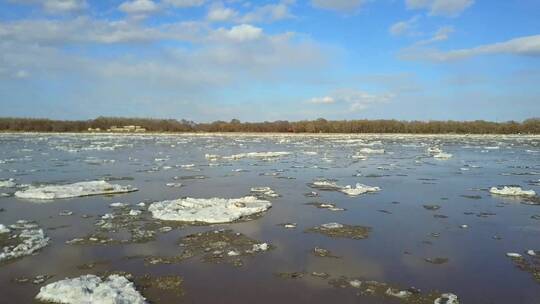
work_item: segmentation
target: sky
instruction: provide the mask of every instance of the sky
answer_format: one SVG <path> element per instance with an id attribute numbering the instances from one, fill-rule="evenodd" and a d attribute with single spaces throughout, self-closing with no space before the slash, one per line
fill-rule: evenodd
<path id="1" fill-rule="evenodd" d="M 89 119 L 102 116 L 141 117 L 185 119 L 201 122 L 220 120 L 262 121 L 315 119 L 321 117 L 328 119 L 471 120 L 481 119 L 495 121 L 520 120 L 540 116 L 540 0 L 274 0 L 264 1 L 226 0 L 0 0 L 0 116 L 41 117 L 56 119 Z"/>

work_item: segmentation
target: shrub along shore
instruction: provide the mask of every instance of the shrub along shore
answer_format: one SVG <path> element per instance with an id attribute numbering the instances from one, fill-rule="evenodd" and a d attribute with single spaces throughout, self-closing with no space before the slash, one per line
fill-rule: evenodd
<path id="1" fill-rule="evenodd" d="M 0 118 L 0 132 L 86 132 L 98 130 L 104 132 L 114 127 L 135 126 L 142 128 L 147 132 L 208 132 L 281 133 L 398 133 L 421 134 L 540 134 L 540 118 L 533 118 L 522 121 L 494 122 L 480 120 L 472 121 L 411 121 L 389 120 L 328 120 L 324 119 L 296 121 L 292 122 L 287 121 L 259 122 L 244 122 L 234 119 L 228 122 L 218 121 L 207 123 L 198 123 L 186 120 L 139 118 L 99 117 L 91 120 L 57 120 L 34 118 Z"/>

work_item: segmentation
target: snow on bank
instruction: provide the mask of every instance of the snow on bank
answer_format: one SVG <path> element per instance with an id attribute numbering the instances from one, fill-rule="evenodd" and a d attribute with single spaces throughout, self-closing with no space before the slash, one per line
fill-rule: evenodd
<path id="1" fill-rule="evenodd" d="M 145 298 L 136 290 L 133 283 L 123 276 L 117 275 L 110 275 L 107 279 L 103 280 L 99 277 L 94 275 L 84 275 L 79 277 L 71 279 L 66 279 L 49 284 L 41 288 L 39 293 L 36 297 L 37 300 L 56 303 L 77 304 L 89 304 L 93 303 L 112 304 L 140 304 L 147 303 Z"/>
<path id="2" fill-rule="evenodd" d="M 498 195 L 511 196 L 535 196 L 536 194 L 534 190 L 524 190 L 520 187 L 510 186 L 505 186 L 501 188 L 493 187 L 490 188 L 490 193 Z"/>
<path id="3" fill-rule="evenodd" d="M 10 226 L 11 229 L 6 228 L 5 226 L 0 224 L 0 229 L 2 234 L 10 233 L 9 240 L 18 240 L 18 243 L 4 246 L 0 254 L 0 262 L 14 259 L 33 254 L 40 249 L 48 245 L 49 239 L 45 234 L 43 230 L 39 228 L 37 224 L 22 220 L 20 220 L 15 224 Z"/>
<path id="4" fill-rule="evenodd" d="M 52 185 L 36 187 L 31 187 L 26 190 L 16 192 L 15 196 L 19 198 L 28 199 L 48 200 L 68 198 L 97 195 L 108 194 L 126 193 L 129 192 L 137 191 L 137 189 L 130 186 L 123 186 L 114 184 L 110 184 L 105 181 L 90 181 L 86 182 L 81 182 L 64 185 Z"/>
<path id="5" fill-rule="evenodd" d="M 263 212 L 270 208 L 273 205 L 268 201 L 259 199 L 253 196 L 245 196 L 247 197 L 233 199 L 215 198 L 204 199 L 196 198 L 186 198 L 174 200 L 155 202 L 150 205 L 148 209 L 156 219 L 172 221 L 199 222 L 210 223 L 224 223 L 234 221 L 242 217 Z"/>

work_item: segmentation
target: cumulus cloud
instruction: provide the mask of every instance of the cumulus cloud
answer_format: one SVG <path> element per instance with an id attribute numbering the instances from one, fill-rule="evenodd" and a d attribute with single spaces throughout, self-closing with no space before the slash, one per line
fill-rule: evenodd
<path id="1" fill-rule="evenodd" d="M 312 0 L 311 2 L 312 6 L 318 8 L 331 10 L 343 12 L 349 12 L 352 10 L 356 10 L 362 6 L 366 1 L 364 0 Z"/>
<path id="2" fill-rule="evenodd" d="M 88 7 L 86 0 L 8 0 L 12 3 L 22 4 L 26 4 L 39 5 L 46 11 L 50 13 L 69 13 L 81 11 Z"/>
<path id="3" fill-rule="evenodd" d="M 534 35 L 532 36 L 528 36 L 516 38 L 502 42 L 482 45 L 476 47 L 452 50 L 448 51 L 443 51 L 435 49 L 425 49 L 413 47 L 403 51 L 400 56 L 404 59 L 409 60 L 425 60 L 437 62 L 445 62 L 459 60 L 482 55 L 501 54 L 505 54 L 521 56 L 525 56 L 540 57 L 540 35 Z"/>
<path id="4" fill-rule="evenodd" d="M 220 22 L 231 21 L 236 18 L 237 18 L 239 14 L 236 10 L 224 6 L 220 3 L 216 3 L 209 8 L 207 15 L 207 20 L 213 22 Z"/>
<path id="5" fill-rule="evenodd" d="M 272 4 L 256 7 L 251 11 L 246 14 L 240 18 L 240 22 L 246 23 L 269 22 L 291 18 L 294 16 L 290 11 L 289 7 L 289 3 L 283 2 L 282 3 Z"/>
<path id="6" fill-rule="evenodd" d="M 123 12 L 129 15 L 140 16 L 142 17 L 156 12 L 159 10 L 159 6 L 151 0 L 132 0 L 121 3 L 118 8 Z"/>
<path id="7" fill-rule="evenodd" d="M 263 36 L 263 29 L 247 24 L 240 25 L 234 26 L 229 30 L 221 28 L 215 32 L 220 36 L 237 42 L 241 42 L 259 39 Z"/>
<path id="8" fill-rule="evenodd" d="M 360 111 L 365 109 L 373 105 L 386 103 L 391 101 L 397 96 L 393 93 L 387 93 L 377 94 L 371 93 L 364 91 L 352 89 L 340 89 L 327 96 L 321 97 L 315 97 L 309 100 L 309 103 L 316 104 L 330 105 L 331 104 L 339 104 L 346 105 L 349 111 Z"/>
<path id="9" fill-rule="evenodd" d="M 410 9 L 425 9 L 429 10 L 430 15 L 454 17 L 459 15 L 465 10 L 474 4 L 475 0 L 405 0 L 406 6 Z"/>

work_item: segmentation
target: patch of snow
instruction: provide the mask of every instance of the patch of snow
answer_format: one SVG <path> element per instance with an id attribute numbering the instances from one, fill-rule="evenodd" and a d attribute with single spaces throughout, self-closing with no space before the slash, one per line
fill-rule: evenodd
<path id="1" fill-rule="evenodd" d="M 132 216 L 137 216 L 141 214 L 142 212 L 143 211 L 139 210 L 132 209 L 131 211 L 130 209 L 129 215 Z"/>
<path id="2" fill-rule="evenodd" d="M 412 295 L 412 294 L 410 291 L 402 290 L 401 291 L 393 289 L 394 288 L 388 288 L 385 293 L 390 296 L 396 297 L 402 299 L 408 298 L 408 297 Z"/>
<path id="3" fill-rule="evenodd" d="M 353 280 L 349 281 L 350 286 L 354 288 L 360 288 L 362 283 L 362 281 L 358 280 Z"/>
<path id="4" fill-rule="evenodd" d="M 501 188 L 493 187 L 490 188 L 490 193 L 498 195 L 511 196 L 535 196 L 536 194 L 534 190 L 524 190 L 520 187 L 505 186 Z"/>
<path id="5" fill-rule="evenodd" d="M 85 275 L 71 279 L 66 279 L 49 284 L 41 288 L 39 293 L 36 297 L 37 300 L 56 303 L 77 304 L 105 303 L 118 304 L 126 303 L 133 304 L 140 304 L 147 303 L 145 298 L 136 290 L 133 283 L 123 276 L 117 275 L 110 275 L 107 279 L 103 280 L 99 277 L 94 275 Z"/>
<path id="6" fill-rule="evenodd" d="M 269 249 L 269 245 L 266 243 L 262 243 L 260 244 L 254 244 L 252 248 L 252 250 L 253 252 L 266 251 Z"/>
<path id="7" fill-rule="evenodd" d="M 259 199 L 253 196 L 245 196 L 247 197 L 233 199 L 215 198 L 204 199 L 196 198 L 186 198 L 174 200 L 155 202 L 150 205 L 148 209 L 156 219 L 174 221 L 196 222 L 215 223 L 224 223 L 234 221 L 242 217 L 262 212 L 270 208 L 272 204 L 268 201 Z"/>
<path id="8" fill-rule="evenodd" d="M 15 196 L 19 198 L 25 199 L 48 200 L 68 198 L 97 195 L 108 194 L 126 193 L 129 192 L 137 191 L 137 189 L 130 186 L 123 186 L 114 184 L 110 184 L 105 181 L 90 181 L 88 182 L 80 182 L 72 184 L 62 185 L 54 185 L 35 187 L 31 187 L 26 190 L 15 192 Z"/>

